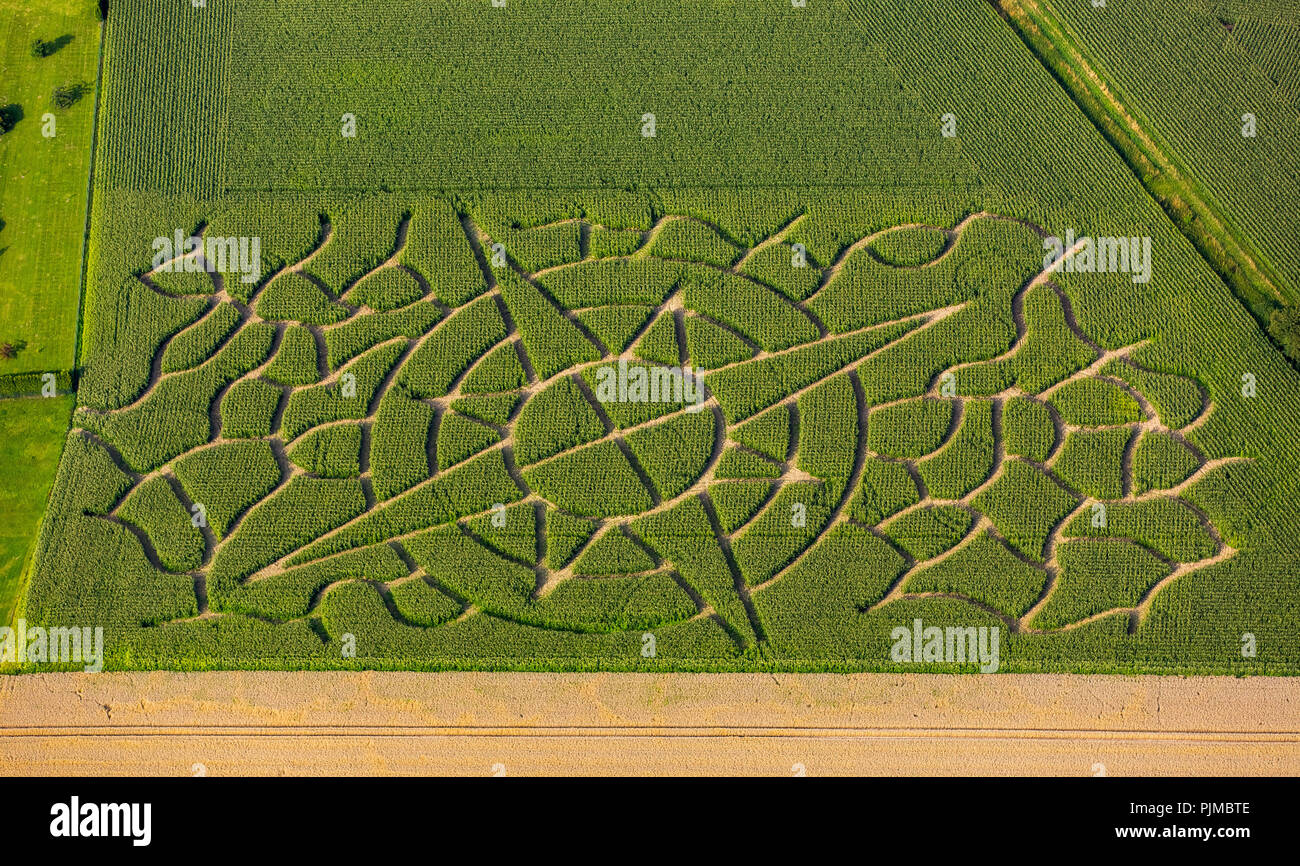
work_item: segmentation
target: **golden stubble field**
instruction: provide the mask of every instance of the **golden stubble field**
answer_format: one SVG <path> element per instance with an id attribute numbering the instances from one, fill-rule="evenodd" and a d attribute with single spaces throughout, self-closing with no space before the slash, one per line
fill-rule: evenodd
<path id="1" fill-rule="evenodd" d="M 29 675 L 0 679 L 0 774 L 99 775 L 615 775 L 1300 775 L 1300 681 L 1274 678 L 1196 678 L 1029 675 L 641 674 L 407 673 L 151 673 Z"/>

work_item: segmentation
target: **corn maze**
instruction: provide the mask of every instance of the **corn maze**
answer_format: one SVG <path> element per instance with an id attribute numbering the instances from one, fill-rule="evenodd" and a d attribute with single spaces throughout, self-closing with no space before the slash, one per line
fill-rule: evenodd
<path id="1" fill-rule="evenodd" d="M 1300 673 L 1300 402 L 1297 370 L 1005 20 L 984 0 L 931 0 L 914 6 L 844 1 L 643 4 L 611 0 L 559 11 L 531 1 L 342 3 L 322 11 L 295 3 L 122 0 L 109 15 L 74 415 L 18 612 L 30 623 L 103 625 L 108 668 L 973 672 L 973 659 L 891 657 L 897 628 L 993 629 L 1002 638 L 1002 672 Z M 1105 237 L 1146 242 L 1148 273 L 1076 267 Z"/>
<path id="2" fill-rule="evenodd" d="M 898 600 L 941 598 L 965 603 L 1025 635 L 1068 630 L 1117 614 L 1134 630 L 1159 593 L 1175 580 L 1234 555 L 1204 512 L 1179 494 L 1239 457 L 1208 459 L 1189 437 L 1215 409 L 1193 380 L 1145 368 L 1131 357 L 1138 344 L 1105 351 L 1077 328 L 1062 290 L 1036 259 L 1040 229 L 988 214 L 972 214 L 950 229 L 902 225 L 866 235 L 823 266 L 802 260 L 790 241 L 803 217 L 745 248 L 701 218 L 664 214 L 633 236 L 626 255 L 593 255 L 589 238 L 613 230 L 580 218 L 533 227 L 522 236 L 565 231 L 577 240 L 575 259 L 529 271 L 480 225 L 445 214 L 465 262 L 443 271 L 473 280 L 434 285 L 409 262 L 414 219 L 390 225 L 391 255 L 341 286 L 321 276 L 341 227 L 325 220 L 315 249 L 253 286 L 209 269 L 202 250 L 143 271 L 137 281 L 160 298 L 204 303 L 200 316 L 158 344 L 147 383 L 134 398 L 110 410 L 85 406 L 74 416 L 72 452 L 104 475 L 104 489 L 86 495 L 84 532 L 113 534 L 171 586 L 173 609 L 159 605 L 149 628 L 234 619 L 415 643 L 486 621 L 558 634 L 682 638 L 737 655 L 796 647 L 806 626 L 789 621 L 815 595 L 806 583 L 854 579 L 835 601 L 862 616 L 887 613 Z M 882 252 L 915 245 L 916 236 L 930 240 L 928 262 L 893 265 Z M 888 276 L 898 292 L 869 299 L 854 286 Z M 961 345 L 987 358 L 944 357 L 935 347 Z M 980 292 L 968 283 L 978 263 Z"/>

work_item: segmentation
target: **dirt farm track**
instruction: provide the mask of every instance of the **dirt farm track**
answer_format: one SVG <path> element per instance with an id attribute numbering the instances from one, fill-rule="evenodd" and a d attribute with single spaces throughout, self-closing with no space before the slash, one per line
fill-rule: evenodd
<path id="1" fill-rule="evenodd" d="M 564 674 L 419 673 L 158 673 L 56 674 L 0 678 L 0 775 L 323 775 L 444 774 L 517 776 L 590 774 L 725 775 L 1300 775 L 1300 681 L 1291 679 L 1069 676 Z"/>

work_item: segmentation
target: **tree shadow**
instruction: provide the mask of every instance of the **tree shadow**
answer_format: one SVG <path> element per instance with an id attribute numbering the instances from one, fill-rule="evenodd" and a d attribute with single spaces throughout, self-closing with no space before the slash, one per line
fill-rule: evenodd
<path id="1" fill-rule="evenodd" d="M 32 45 L 32 56 L 39 58 L 45 58 L 50 56 L 60 50 L 72 41 L 73 37 L 71 34 L 65 34 L 52 40 L 36 39 Z"/>

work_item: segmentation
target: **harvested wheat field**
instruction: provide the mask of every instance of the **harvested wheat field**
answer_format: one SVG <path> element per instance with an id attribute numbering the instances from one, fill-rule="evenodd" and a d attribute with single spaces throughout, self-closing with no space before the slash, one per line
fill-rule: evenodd
<path id="1" fill-rule="evenodd" d="M 559 674 L 259 673 L 46 675 L 7 679 L 0 686 L 0 773 L 51 775 L 382 775 L 386 774 L 533 775 L 1013 775 L 1300 775 L 1300 687 L 1290 679 L 933 675 Z"/>

